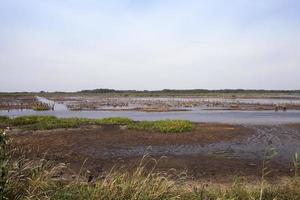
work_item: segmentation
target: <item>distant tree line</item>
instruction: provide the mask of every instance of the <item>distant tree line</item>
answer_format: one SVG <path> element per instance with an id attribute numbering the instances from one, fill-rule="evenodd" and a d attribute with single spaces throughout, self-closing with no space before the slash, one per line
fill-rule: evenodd
<path id="1" fill-rule="evenodd" d="M 218 93 L 250 93 L 273 93 L 296 94 L 294 93 L 300 94 L 300 90 L 266 90 L 244 89 L 222 89 L 218 90 L 198 89 L 186 89 L 182 90 L 174 89 L 152 90 L 121 90 L 109 89 L 101 88 L 99 89 L 83 90 L 74 93 L 90 93 L 104 94 L 108 93 L 127 94 L 176 94 L 203 94 L 207 93 L 211 94 Z M 50 93 L 63 94 L 73 93 L 75 92 L 64 92 L 60 91 L 50 92 L 46 91 L 32 92 L 27 92 L 23 91 L 25 92 L 0 92 L 0 95 L 11 94 L 21 95 L 42 94 L 52 94 Z"/>
<path id="2" fill-rule="evenodd" d="M 173 89 L 153 90 L 124 90 L 106 89 L 95 89 L 91 90 L 82 90 L 77 93 L 159 93 L 163 94 L 174 93 L 181 94 L 200 93 L 300 93 L 300 90 L 258 90 L 250 89 L 252 90 L 242 89 L 222 89 L 218 90 L 198 89 L 193 89 L 179 90 Z"/>

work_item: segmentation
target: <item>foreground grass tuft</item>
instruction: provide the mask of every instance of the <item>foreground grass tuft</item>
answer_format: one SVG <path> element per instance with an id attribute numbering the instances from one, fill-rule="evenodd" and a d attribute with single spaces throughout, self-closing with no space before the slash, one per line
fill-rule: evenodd
<path id="1" fill-rule="evenodd" d="M 121 170 L 121 171 L 113 169 L 107 174 L 106 173 L 105 178 L 97 180 L 92 184 L 87 185 L 79 184 L 76 182 L 71 183 L 66 187 L 55 195 L 55 199 L 90 199 L 117 200 L 154 199 L 179 199 L 180 195 L 179 191 L 176 185 L 181 182 L 181 178 L 173 178 L 172 179 L 173 175 L 165 173 L 155 173 L 150 170 L 145 168 L 147 164 L 143 160 L 139 166 L 138 166 L 131 172 Z"/>
<path id="2" fill-rule="evenodd" d="M 156 160 L 150 158 L 144 157 L 139 165 L 129 171 L 115 168 L 106 173 L 102 174 L 101 178 L 96 178 L 88 179 L 85 173 L 80 173 L 73 178 L 70 178 L 66 165 L 53 163 L 44 159 L 34 160 L 29 160 L 23 157 L 14 160 L 13 151 L 8 151 L 7 145 L 8 143 L 7 138 L 0 130 L 0 170 L 0 199 L 19 200 L 23 199 L 40 200 L 44 199 L 67 200 L 74 200 L 78 199 L 91 200 L 175 200 L 179 199 L 186 200 L 252 200 L 256 199 L 269 200 L 296 200 L 300 199 L 300 181 L 298 176 L 291 177 L 289 182 L 284 185 L 263 187 L 264 193 L 260 197 L 261 189 L 260 185 L 254 185 L 250 188 L 246 188 L 240 182 L 234 182 L 232 186 L 226 189 L 199 186 L 195 185 L 192 187 L 186 184 L 186 174 L 176 175 L 170 171 L 163 173 L 155 172 Z"/>

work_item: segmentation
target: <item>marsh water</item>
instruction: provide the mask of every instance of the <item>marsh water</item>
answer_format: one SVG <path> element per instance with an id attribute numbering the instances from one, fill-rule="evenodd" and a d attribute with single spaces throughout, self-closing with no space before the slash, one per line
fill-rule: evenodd
<path id="1" fill-rule="evenodd" d="M 94 118 L 117 117 L 128 117 L 134 120 L 149 120 L 172 119 L 185 119 L 197 122 L 208 122 L 225 123 L 240 124 L 252 130 L 254 134 L 240 141 L 218 142 L 204 145 L 198 144 L 185 144 L 149 146 L 125 146 L 119 145 L 115 148 L 104 149 L 100 151 L 92 147 L 85 148 L 84 152 L 91 156 L 105 158 L 141 156 L 148 152 L 151 155 L 172 155 L 177 156 L 202 154 L 207 155 L 218 155 L 232 158 L 262 159 L 267 146 L 268 147 L 274 147 L 278 152 L 277 159 L 281 161 L 290 161 L 295 152 L 300 152 L 300 133 L 298 129 L 290 128 L 282 124 L 295 123 L 300 123 L 300 111 L 295 111 L 289 110 L 285 112 L 281 111 L 252 111 L 212 110 L 205 110 L 196 108 L 189 111 L 167 112 L 150 112 L 128 111 L 70 111 L 65 104 L 55 102 L 38 96 L 39 101 L 49 104 L 54 105 L 54 110 L 48 111 L 18 110 L 0 111 L 0 115 L 5 115 L 13 117 L 27 115 L 51 115 L 59 117 L 73 117 Z"/>
<path id="2" fill-rule="evenodd" d="M 196 122 L 230 123 L 233 124 L 275 124 L 296 123 L 300 123 L 300 111 L 295 110 L 281 111 L 276 112 L 274 111 L 245 111 L 223 110 L 206 110 L 199 108 L 192 108 L 191 110 L 187 111 L 159 112 L 151 112 L 129 111 L 72 111 L 67 108 L 67 106 L 62 103 L 57 103 L 42 97 L 38 97 L 39 101 L 50 104 L 54 104 L 54 110 L 44 111 L 35 111 L 30 109 L 16 110 L 0 110 L 0 115 L 4 115 L 12 117 L 30 115 L 50 115 L 63 118 L 73 117 L 84 118 L 95 118 L 118 117 L 127 117 L 137 121 L 144 120 L 150 120 L 148 121 L 167 119 L 183 119 L 190 120 Z"/>

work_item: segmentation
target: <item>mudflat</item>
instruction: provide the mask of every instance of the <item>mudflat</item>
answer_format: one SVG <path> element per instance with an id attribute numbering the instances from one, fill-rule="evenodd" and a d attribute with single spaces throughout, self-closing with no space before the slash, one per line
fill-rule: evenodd
<path id="1" fill-rule="evenodd" d="M 267 148 L 273 147 L 278 150 L 278 155 L 273 158 L 269 166 L 273 172 L 270 177 L 275 179 L 279 177 L 291 175 L 291 160 L 294 152 L 300 149 L 300 124 L 270 126 L 238 125 L 207 123 L 198 123 L 192 132 L 180 133 L 162 133 L 146 131 L 130 130 L 123 125 L 84 126 L 76 129 L 60 129 L 44 131 L 29 131 L 16 129 L 9 132 L 9 136 L 13 140 L 12 144 L 16 147 L 22 147 L 27 157 L 35 159 L 43 157 L 52 161 L 68 163 L 72 173 L 77 173 L 80 169 L 89 170 L 95 174 L 100 174 L 115 165 L 130 168 L 134 165 L 138 164 L 143 156 L 147 154 L 158 160 L 157 170 L 168 170 L 172 168 L 180 171 L 185 169 L 191 177 L 200 180 L 207 180 L 232 181 L 232 174 L 243 177 L 259 178 L 261 170 L 261 165 L 264 153 Z"/>

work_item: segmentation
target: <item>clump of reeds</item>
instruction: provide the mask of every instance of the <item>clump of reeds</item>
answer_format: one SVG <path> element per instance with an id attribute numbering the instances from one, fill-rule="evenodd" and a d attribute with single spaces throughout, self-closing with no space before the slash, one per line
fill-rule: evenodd
<path id="1" fill-rule="evenodd" d="M 32 160 L 27 159 L 22 156 L 17 158 L 18 159 L 14 158 L 15 149 L 9 149 L 9 141 L 4 131 L 0 131 L 0 199 L 14 200 L 15 199 L 48 199 L 52 194 L 54 190 L 60 186 L 59 182 L 54 178 L 60 176 L 62 172 L 65 168 L 65 164 L 55 164 L 52 162 L 44 159 Z"/>
<path id="2" fill-rule="evenodd" d="M 58 180 L 56 178 L 61 178 L 60 176 L 65 168 L 65 164 L 55 164 L 52 162 L 44 159 L 34 160 L 29 160 L 24 158 L 20 158 L 11 162 L 8 171 L 7 186 L 5 192 L 6 197 L 9 199 L 47 199 L 52 196 L 55 191 L 60 187 L 62 179 Z"/>
<path id="3" fill-rule="evenodd" d="M 76 199 L 91 199 L 117 200 L 160 199 L 180 199 L 182 192 L 178 187 L 178 185 L 182 180 L 181 175 L 174 175 L 174 173 L 167 173 L 155 172 L 156 160 L 150 158 L 144 157 L 138 166 L 129 171 L 120 169 L 114 168 L 106 174 L 105 173 L 104 178 L 95 179 L 92 183 L 81 182 L 77 180 L 69 183 L 68 186 L 55 195 L 55 198 L 60 199 L 64 199 L 71 195 Z M 155 163 L 149 169 L 149 162 L 153 162 Z"/>

